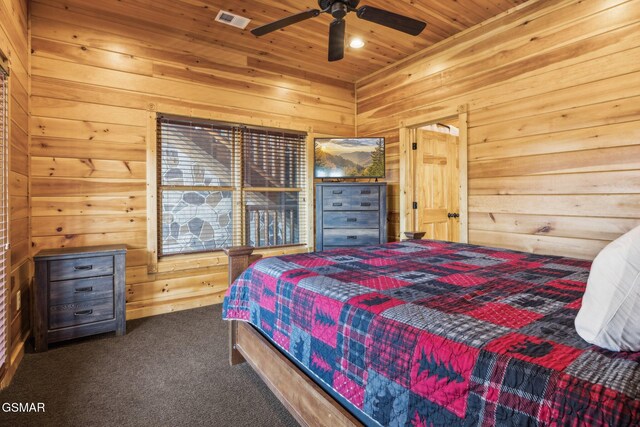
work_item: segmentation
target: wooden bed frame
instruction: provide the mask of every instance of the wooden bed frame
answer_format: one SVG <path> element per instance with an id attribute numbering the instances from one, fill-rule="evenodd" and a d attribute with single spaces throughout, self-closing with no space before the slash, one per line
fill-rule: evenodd
<path id="1" fill-rule="evenodd" d="M 251 366 L 300 424 L 304 426 L 363 426 L 353 415 L 321 388 L 248 323 L 232 320 L 229 329 L 229 361 L 232 366 L 245 362 Z M 253 247 L 242 246 L 229 248 L 224 251 L 229 256 L 229 286 L 254 261 L 260 258 L 260 255 L 252 255 Z"/>

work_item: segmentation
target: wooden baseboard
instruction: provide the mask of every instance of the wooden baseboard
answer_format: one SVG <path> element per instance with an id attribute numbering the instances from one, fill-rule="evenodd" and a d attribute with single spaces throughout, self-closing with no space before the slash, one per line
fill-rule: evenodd
<path id="1" fill-rule="evenodd" d="M 4 389 L 9 386 L 23 358 L 24 354 L 25 342 L 29 335 L 27 333 L 13 348 L 9 356 L 7 367 L 4 371 L 2 376 L 0 379 L 0 390 Z"/>
<path id="2" fill-rule="evenodd" d="M 195 296 L 165 300 L 156 300 L 140 301 L 126 304 L 126 320 L 130 320 L 158 315 L 195 308 L 218 304 L 222 303 L 226 290 L 217 293 L 201 296 Z"/>
<path id="3" fill-rule="evenodd" d="M 323 390 L 281 353 L 258 332 L 250 325 L 244 322 L 234 321 L 237 323 L 235 333 L 235 348 L 263 380 L 274 394 L 301 425 L 306 426 L 348 427 L 363 426 L 360 422 L 335 400 Z"/>

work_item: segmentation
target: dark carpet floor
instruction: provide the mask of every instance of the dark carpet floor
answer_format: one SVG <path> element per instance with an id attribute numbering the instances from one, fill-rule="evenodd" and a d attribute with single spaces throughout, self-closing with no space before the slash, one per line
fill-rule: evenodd
<path id="1" fill-rule="evenodd" d="M 20 414 L 0 412 L 0 426 L 264 426 L 298 426 L 295 421 L 247 364 L 230 367 L 228 361 L 227 324 L 221 320 L 221 305 L 185 311 L 127 322 L 127 335 L 121 338 L 108 334 L 52 346 L 48 352 L 26 354 L 10 387 L 0 393 L 0 404 L 7 402 L 45 402 L 45 414 Z"/>

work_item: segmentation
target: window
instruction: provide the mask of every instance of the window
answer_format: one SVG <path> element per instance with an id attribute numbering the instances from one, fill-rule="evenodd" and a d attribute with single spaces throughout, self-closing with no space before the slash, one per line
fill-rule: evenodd
<path id="1" fill-rule="evenodd" d="M 8 352 L 9 338 L 8 317 L 9 313 L 8 300 L 8 295 L 9 291 L 7 282 L 8 266 L 8 188 L 7 184 L 8 168 L 8 146 L 9 128 L 8 105 L 8 86 L 7 82 L 8 78 L 7 68 L 5 64 L 1 64 L 0 69 L 0 253 L 0 369 L 0 373 L 6 361 Z"/>
<path id="2" fill-rule="evenodd" d="M 259 247 L 305 244 L 306 164 L 306 134 L 167 116 L 159 116 L 158 121 L 158 185 L 159 220 L 158 245 L 160 256 L 220 250 L 225 247 L 244 244 Z"/>

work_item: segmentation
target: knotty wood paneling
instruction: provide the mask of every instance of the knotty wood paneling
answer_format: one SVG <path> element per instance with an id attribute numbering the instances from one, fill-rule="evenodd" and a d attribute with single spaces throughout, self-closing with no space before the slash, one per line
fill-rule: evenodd
<path id="1" fill-rule="evenodd" d="M 0 51 L 9 58 L 10 69 L 9 86 L 9 188 L 10 202 L 9 221 L 10 233 L 9 237 L 10 247 L 9 265 L 10 279 L 6 282 L 7 289 L 2 291 L 8 300 L 9 354 L 4 377 L 0 377 L 0 386 L 6 385 L 13 375 L 23 353 L 23 347 L 30 325 L 30 288 L 31 276 L 29 214 L 29 116 L 30 66 L 27 4 L 27 0 L 0 0 Z"/>
<path id="2" fill-rule="evenodd" d="M 398 127 L 400 121 L 466 104 L 469 112 L 469 179 L 470 243 L 591 259 L 608 242 L 640 223 L 640 85 L 640 0 L 564 1 L 533 1 L 449 39 L 357 82 L 357 122 L 359 136 L 387 136 L 388 177 L 391 189 L 390 208 L 398 212 Z M 394 229 L 399 238 L 397 223 Z"/>
<path id="3" fill-rule="evenodd" d="M 258 54 L 258 48 L 232 30 L 229 40 L 214 39 L 202 22 L 202 8 L 186 2 L 107 1 L 103 2 L 36 0 L 31 2 L 32 44 L 31 143 L 32 253 L 48 248 L 115 243 L 127 243 L 127 317 L 133 318 L 219 302 L 227 286 L 226 256 L 169 257 L 158 265 L 158 272 L 149 273 L 147 192 L 152 191 L 147 182 L 147 142 L 156 130 L 148 116 L 155 111 L 244 123 L 308 130 L 323 134 L 352 136 L 355 124 L 354 85 L 311 66 L 297 67 L 294 62 L 285 62 L 281 68 Z M 237 39 L 247 41 L 243 50 L 231 46 Z M 16 190 L 24 191 L 22 182 L 15 182 Z M 300 54 L 293 53 L 291 58 L 301 58 Z"/>
<path id="4" fill-rule="evenodd" d="M 71 28 L 79 22 L 70 15 L 47 26 L 49 32 L 63 33 L 75 30 L 79 39 L 88 38 L 110 52 L 74 49 L 72 45 L 51 45 L 45 40 L 37 40 L 37 48 L 56 58 L 73 58 L 77 61 L 94 65 L 105 64 L 123 71 L 146 75 L 165 72 L 167 76 L 188 75 L 195 79 L 226 80 L 229 85 L 237 85 L 238 79 L 227 79 L 223 73 L 213 76 L 199 73 L 193 68 L 208 67 L 234 74 L 240 73 L 247 74 L 245 67 L 249 65 L 254 78 L 271 78 L 262 72 L 282 74 L 294 78 L 351 83 L 381 68 L 509 9 L 523 0 L 408 1 L 367 0 L 366 5 L 379 7 L 427 21 L 428 25 L 420 36 L 414 37 L 359 19 L 352 13 L 347 16 L 347 39 L 356 36 L 365 38 L 366 45 L 362 50 L 347 48 L 344 60 L 332 63 L 327 63 L 327 51 L 329 24 L 332 18 L 326 14 L 257 39 L 249 32 L 253 28 L 310 8 L 317 7 L 317 1 L 247 0 L 155 0 L 151 2 L 146 0 L 102 0 L 98 2 L 47 0 L 48 6 L 82 12 L 85 28 L 80 32 Z M 252 20 L 245 31 L 213 21 L 219 10 L 231 11 Z M 93 20 L 109 20 L 132 37 L 112 43 L 102 35 L 102 25 L 93 26 Z M 168 50 L 161 54 L 179 67 L 147 61 L 161 50 Z M 217 56 L 211 54 L 211 44 L 224 49 L 225 55 Z M 176 39 L 175 34 L 185 36 Z M 168 45 L 175 49 L 164 49 Z"/>
<path id="5" fill-rule="evenodd" d="M 257 40 L 247 32 L 213 23 L 207 13 L 221 6 L 254 19 L 250 28 L 301 9 L 299 2 L 234 1 L 232 7 L 220 1 L 125 1 L 37 0 L 31 1 L 31 83 L 31 119 L 25 132 L 16 131 L 15 144 L 31 145 L 13 164 L 13 173 L 32 178 L 13 182 L 12 215 L 23 223 L 30 210 L 24 190 L 31 196 L 32 232 L 29 245 L 19 245 L 19 251 L 120 241 L 129 244 L 127 278 L 128 314 L 131 318 L 219 302 L 226 285 L 226 262 L 218 256 L 168 260 L 150 274 L 147 241 L 147 150 L 150 110 L 290 128 L 312 129 L 316 135 L 352 135 L 357 121 L 358 134 L 386 136 L 391 237 L 398 239 L 399 120 L 466 104 L 469 108 L 469 178 L 470 234 L 471 242 L 589 258 L 607 242 L 639 222 L 638 141 L 640 92 L 634 83 L 640 76 L 639 1 L 532 1 L 469 30 L 473 26 L 522 2 L 518 1 L 394 2 L 394 10 L 429 20 L 429 32 L 414 40 L 361 22 L 347 27 L 371 35 L 366 50 L 348 53 L 345 62 L 327 64 L 324 18 Z M 30 99 L 27 88 L 14 99 Z M 15 118 L 24 127 L 27 116 Z M 366 3 L 388 7 L 375 0 Z"/>

